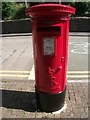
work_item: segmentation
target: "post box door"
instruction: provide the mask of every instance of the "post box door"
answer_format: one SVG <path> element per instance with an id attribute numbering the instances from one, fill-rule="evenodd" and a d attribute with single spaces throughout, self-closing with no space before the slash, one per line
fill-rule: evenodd
<path id="1" fill-rule="evenodd" d="M 36 48 L 35 46 L 36 51 L 35 49 L 37 55 L 35 56 L 37 56 L 36 63 L 38 69 L 36 71 L 36 81 L 37 81 L 36 83 L 39 88 L 40 86 L 40 90 L 44 92 L 47 92 L 45 91 L 52 93 L 59 92 L 63 90 L 64 70 L 64 65 L 65 61 L 64 54 L 64 42 L 62 32 L 62 30 L 61 30 L 63 26 L 56 26 L 51 29 L 49 27 L 45 28 L 41 27 L 37 29 Z"/>

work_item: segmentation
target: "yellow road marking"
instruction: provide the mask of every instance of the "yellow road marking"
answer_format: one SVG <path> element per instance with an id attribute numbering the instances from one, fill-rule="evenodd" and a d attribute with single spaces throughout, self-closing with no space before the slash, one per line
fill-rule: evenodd
<path id="1" fill-rule="evenodd" d="M 24 70 L 21 71 L 17 70 L 19 71 L 15 70 L 0 70 L 0 77 L 12 77 L 25 78 L 29 77 L 30 71 L 22 71 Z M 90 71 L 67 71 L 67 78 L 86 78 L 90 77 L 90 75 L 87 74 L 90 73 Z M 85 74 L 86 74 L 86 75 L 85 76 Z"/>
<path id="2" fill-rule="evenodd" d="M 86 74 L 90 73 L 90 71 L 67 71 L 67 74 L 74 74 L 72 73 L 81 74 Z"/>
<path id="3" fill-rule="evenodd" d="M 20 78 L 24 77 L 23 78 L 29 77 L 29 75 L 25 75 L 15 74 L 0 74 L 0 77 L 20 77 L 18 78 L 22 77 Z"/>
<path id="4" fill-rule="evenodd" d="M 90 81 L 86 80 L 67 80 L 68 83 L 88 83 Z"/>
<path id="5" fill-rule="evenodd" d="M 0 70 L 0 73 L 30 73 L 30 71 L 24 71 L 12 70 Z"/>
<path id="6" fill-rule="evenodd" d="M 21 78 L 19 77 L 23 78 L 21 77 L 25 78 L 30 76 L 28 75 L 16 74 L 0 74 L 0 77 L 18 77 Z M 67 75 L 67 78 L 86 78 L 90 77 L 90 75 Z"/>
<path id="7" fill-rule="evenodd" d="M 90 77 L 90 75 L 67 75 L 67 78 L 86 78 Z"/>
<path id="8" fill-rule="evenodd" d="M 25 71 L 21 70 L 23 71 L 15 70 L 0 70 L 0 73 L 30 73 L 30 71 Z M 82 74 L 86 74 L 90 73 L 90 71 L 67 71 L 67 74 L 75 74 L 73 73 L 80 74 L 78 73 Z"/>

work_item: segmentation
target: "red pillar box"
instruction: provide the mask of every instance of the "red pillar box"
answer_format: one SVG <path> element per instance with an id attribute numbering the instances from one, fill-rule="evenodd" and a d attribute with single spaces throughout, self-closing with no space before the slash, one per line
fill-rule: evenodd
<path id="1" fill-rule="evenodd" d="M 66 78 L 67 62 L 68 50 L 68 46 L 69 26 L 69 18 L 70 14 L 74 14 L 75 13 L 75 9 L 69 6 L 67 6 L 59 4 L 40 4 L 29 8 L 26 10 L 26 14 L 32 17 L 32 24 L 33 44 L 34 55 L 35 75 L 35 80 L 36 96 L 38 108 L 45 111 L 49 112 L 56 111 L 63 107 L 64 103 L 66 87 Z"/>

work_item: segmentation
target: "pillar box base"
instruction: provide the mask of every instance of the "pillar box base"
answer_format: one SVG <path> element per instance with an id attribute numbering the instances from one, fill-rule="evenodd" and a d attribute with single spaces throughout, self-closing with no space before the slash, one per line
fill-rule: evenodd
<path id="1" fill-rule="evenodd" d="M 64 105 L 65 98 L 66 88 L 66 86 L 64 90 L 64 91 L 60 93 L 55 94 L 45 93 L 40 91 L 36 89 L 35 90 L 36 95 L 37 107 L 39 109 L 46 112 L 52 112 L 60 110 Z"/>

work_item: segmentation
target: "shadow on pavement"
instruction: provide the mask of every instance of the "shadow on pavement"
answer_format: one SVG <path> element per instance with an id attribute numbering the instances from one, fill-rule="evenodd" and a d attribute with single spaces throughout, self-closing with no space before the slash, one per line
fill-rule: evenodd
<path id="1" fill-rule="evenodd" d="M 2 107 L 4 107 L 12 109 L 20 109 L 31 112 L 35 112 L 36 110 L 36 106 L 37 108 L 35 101 L 36 100 L 35 97 L 35 93 L 34 92 L 30 92 L 18 91 L 6 90 L 2 90 Z"/>

